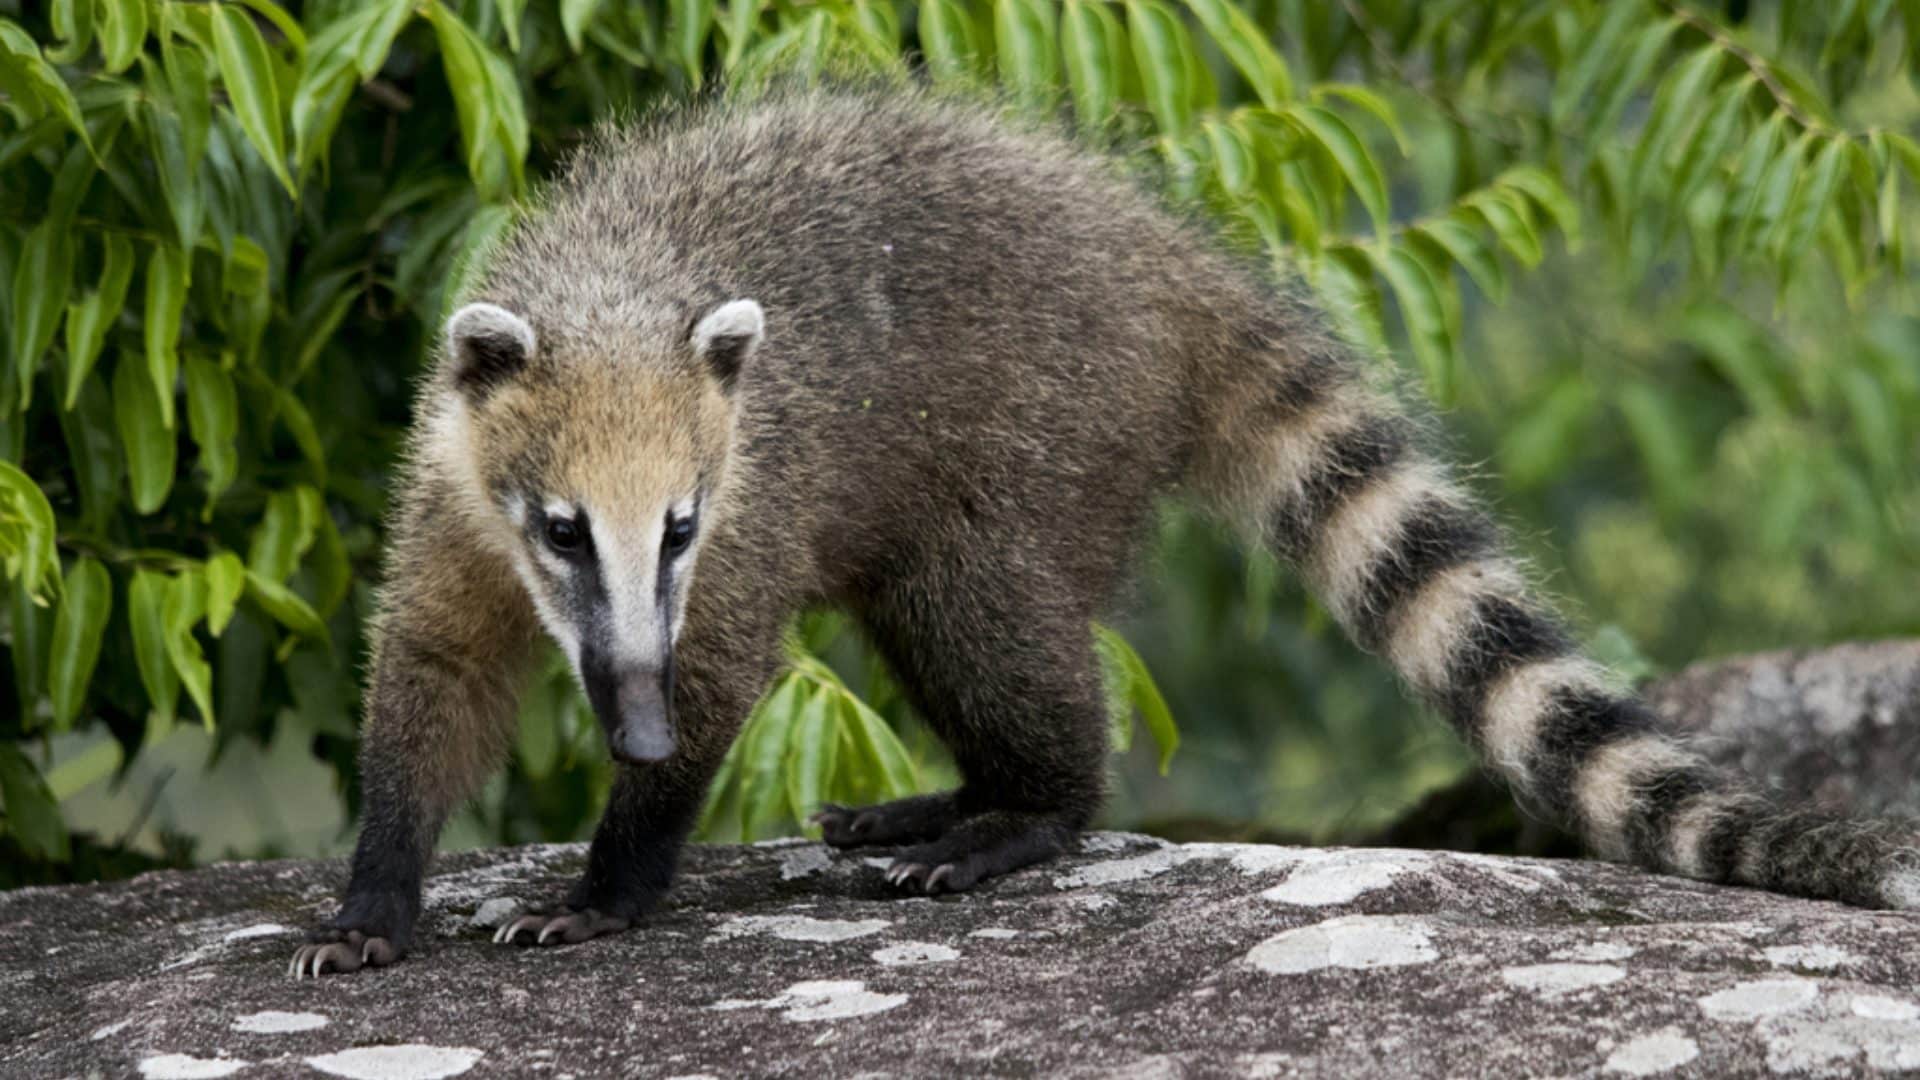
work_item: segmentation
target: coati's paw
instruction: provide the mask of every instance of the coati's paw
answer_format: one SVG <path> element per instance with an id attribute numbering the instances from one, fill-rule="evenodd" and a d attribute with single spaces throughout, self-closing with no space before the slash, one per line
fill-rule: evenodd
<path id="1" fill-rule="evenodd" d="M 1055 814 L 1007 811 L 990 811 L 971 816 L 955 824 L 937 839 L 901 850 L 885 874 L 888 883 L 904 891 L 925 895 L 964 892 L 986 879 L 1057 856 L 1076 831 Z"/>
<path id="2" fill-rule="evenodd" d="M 606 915 L 590 908 L 579 910 L 563 907 L 550 913 L 522 915 L 504 924 L 493 937 L 496 944 L 518 943 L 528 945 L 577 944 L 602 935 L 624 931 L 632 925 L 632 919 Z"/>
<path id="3" fill-rule="evenodd" d="M 952 797 L 947 793 L 907 798 L 863 808 L 852 808 L 831 804 L 825 805 L 808 820 L 822 828 L 824 842 L 836 848 L 890 845 L 931 840 L 940 836 L 953 822 L 957 816 Z"/>
<path id="4" fill-rule="evenodd" d="M 383 967 L 402 959 L 405 951 L 386 937 L 369 936 L 358 930 L 345 931 L 329 928 L 314 933 L 315 940 L 297 949 L 289 965 L 289 974 L 296 978 L 317 977 L 330 970 L 336 973 L 352 973 L 364 966 Z"/>
<path id="5" fill-rule="evenodd" d="M 980 873 L 967 862 L 943 862 L 935 865 L 903 859 L 895 860 L 888 870 L 885 878 L 892 885 L 907 892 L 932 896 L 942 892 L 959 892 L 969 890 L 980 878 Z"/>

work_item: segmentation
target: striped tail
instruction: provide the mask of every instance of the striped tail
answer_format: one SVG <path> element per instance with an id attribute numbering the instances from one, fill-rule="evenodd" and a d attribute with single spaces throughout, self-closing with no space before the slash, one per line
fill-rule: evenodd
<path id="1" fill-rule="evenodd" d="M 1394 396 L 1370 385 L 1359 362 L 1302 314 L 1270 321 L 1238 340 L 1240 379 L 1254 369 L 1265 385 L 1229 395 L 1195 475 L 1202 488 L 1260 534 L 1283 560 L 1295 565 L 1353 639 L 1386 659 L 1417 693 L 1443 711 L 1462 736 L 1511 785 L 1522 805 L 1574 828 L 1597 855 L 1661 872 L 1873 907 L 1920 908 L 1920 855 L 1912 828 L 1785 809 L 1745 779 L 1712 764 L 1682 739 L 1664 732 L 1649 707 L 1594 661 L 1582 656 L 1565 625 L 1533 590 L 1498 526 L 1424 446 L 1422 427 L 1397 409 Z"/>

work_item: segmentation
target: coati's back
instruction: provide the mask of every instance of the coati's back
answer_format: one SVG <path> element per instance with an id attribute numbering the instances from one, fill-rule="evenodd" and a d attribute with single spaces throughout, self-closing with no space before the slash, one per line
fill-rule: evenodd
<path id="1" fill-rule="evenodd" d="M 903 529 L 941 529 L 985 503 L 1028 517 L 1037 543 L 1067 540 L 1106 567 L 1138 521 L 1143 494 L 1175 481 L 1195 428 L 1194 397 L 1207 389 L 1193 367 L 1222 334 L 1221 309 L 1260 303 L 1250 277 L 1210 251 L 1199 233 L 1165 212 L 1108 161 L 974 107 L 916 95 L 840 91 L 784 94 L 752 105 L 697 105 L 601 138 L 546 196 L 533 222 L 498 256 L 479 295 L 526 311 L 537 325 L 558 327 L 584 351 L 635 352 L 610 333 L 678 336 L 696 314 L 731 296 L 754 296 L 767 311 L 767 338 L 740 390 L 750 497 L 769 521 L 817 521 L 838 553 Z M 1250 385 L 1259 374 L 1242 362 L 1239 376 Z"/>

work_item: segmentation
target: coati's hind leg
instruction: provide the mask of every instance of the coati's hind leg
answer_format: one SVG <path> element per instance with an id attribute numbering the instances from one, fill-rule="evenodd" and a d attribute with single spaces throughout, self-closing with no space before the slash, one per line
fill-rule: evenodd
<path id="1" fill-rule="evenodd" d="M 886 877 L 902 889 L 929 893 L 966 890 L 984 879 L 1054 857 L 1089 822 L 1101 799 L 1106 736 L 1103 699 L 1089 622 L 1092 605 L 1072 588 L 973 553 L 921 575 L 903 577 L 863 612 L 876 641 L 922 717 L 948 744 L 962 772 L 963 786 L 951 793 L 892 803 L 853 814 L 831 807 L 823 826 L 856 843 L 903 843 Z"/>

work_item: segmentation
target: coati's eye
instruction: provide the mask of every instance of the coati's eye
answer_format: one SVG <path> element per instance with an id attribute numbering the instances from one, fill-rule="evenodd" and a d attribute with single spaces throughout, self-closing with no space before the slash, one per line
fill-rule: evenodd
<path id="1" fill-rule="evenodd" d="M 678 555 L 688 547 L 695 533 L 695 523 L 692 515 L 678 518 L 669 517 L 663 540 L 663 548 L 668 555 Z"/>
<path id="2" fill-rule="evenodd" d="M 584 542 L 584 532 L 573 520 L 562 518 L 552 518 L 546 524 L 546 539 L 550 546 L 557 551 L 565 553 L 576 551 Z"/>

